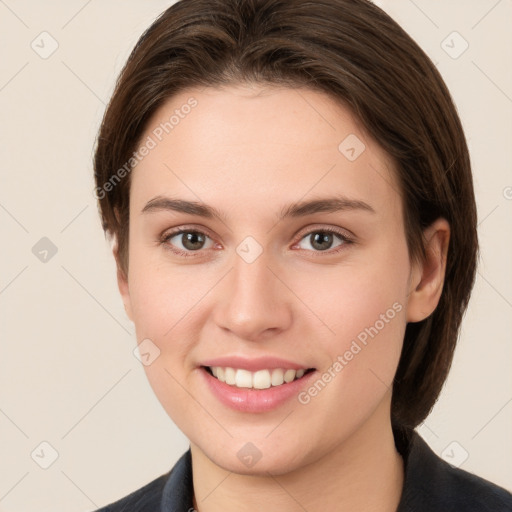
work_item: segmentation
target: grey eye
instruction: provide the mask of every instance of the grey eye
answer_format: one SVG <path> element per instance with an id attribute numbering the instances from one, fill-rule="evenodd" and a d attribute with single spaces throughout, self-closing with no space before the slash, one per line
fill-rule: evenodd
<path id="1" fill-rule="evenodd" d="M 299 245 L 303 249 L 313 250 L 318 251 L 325 251 L 332 248 L 343 244 L 345 241 L 340 235 L 327 231 L 320 231 L 315 231 L 308 234 L 302 239 Z M 308 243 L 309 247 L 304 247 L 300 245 L 305 241 Z M 338 239 L 338 243 L 336 244 L 336 239 Z"/>
<path id="2" fill-rule="evenodd" d="M 167 240 L 167 242 L 177 247 L 178 249 L 186 251 L 197 251 L 204 248 L 208 248 L 206 245 L 208 241 L 212 243 L 208 236 L 203 233 L 196 231 L 183 231 L 171 235 Z"/>

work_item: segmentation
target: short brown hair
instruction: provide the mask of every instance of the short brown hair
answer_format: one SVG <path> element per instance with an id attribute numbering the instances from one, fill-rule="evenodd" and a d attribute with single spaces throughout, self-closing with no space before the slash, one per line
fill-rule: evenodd
<path id="1" fill-rule="evenodd" d="M 395 426 L 415 427 L 427 416 L 436 401 L 450 368 L 462 318 L 468 302 L 475 276 L 478 245 L 476 226 L 476 210 L 468 149 L 459 117 L 448 90 L 433 63 L 404 30 L 383 11 L 366 0 L 180 0 L 165 11 L 140 38 L 121 73 L 98 134 L 94 164 L 100 211 L 104 230 L 116 240 L 118 262 L 121 270 L 127 274 L 130 173 L 116 183 L 111 182 L 115 173 L 129 162 L 153 113 L 170 97 L 186 88 L 252 82 L 293 87 L 305 87 L 325 93 L 347 106 L 393 161 L 403 203 L 406 236 L 411 259 L 424 257 L 423 230 L 441 216 L 450 223 L 451 231 L 444 288 L 437 308 L 426 320 L 407 325 L 401 357 L 393 386 L 392 421 Z"/>

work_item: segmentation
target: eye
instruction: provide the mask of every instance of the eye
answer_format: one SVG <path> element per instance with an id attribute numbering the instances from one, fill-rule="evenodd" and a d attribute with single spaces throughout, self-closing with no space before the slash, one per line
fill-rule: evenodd
<path id="1" fill-rule="evenodd" d="M 210 248 L 214 245 L 212 239 L 203 232 L 195 230 L 181 230 L 176 232 L 166 234 L 162 239 L 162 242 L 170 246 L 171 250 L 178 253 L 188 253 Z"/>
<path id="2" fill-rule="evenodd" d="M 317 229 L 306 234 L 296 246 L 301 249 L 310 250 L 317 252 L 327 251 L 331 249 L 351 243 L 351 240 L 345 235 L 335 230 L 327 229 Z"/>

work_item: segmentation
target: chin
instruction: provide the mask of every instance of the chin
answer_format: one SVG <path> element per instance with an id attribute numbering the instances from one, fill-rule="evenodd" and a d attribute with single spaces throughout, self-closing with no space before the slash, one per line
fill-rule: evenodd
<path id="1" fill-rule="evenodd" d="M 254 442 L 231 439 L 228 443 L 213 450 L 209 447 L 197 446 L 211 462 L 225 470 L 236 474 L 268 477 L 270 475 L 277 476 L 292 472 L 306 463 L 307 455 L 303 448 L 304 443 L 283 446 L 280 442 L 273 443 L 268 439 Z"/>

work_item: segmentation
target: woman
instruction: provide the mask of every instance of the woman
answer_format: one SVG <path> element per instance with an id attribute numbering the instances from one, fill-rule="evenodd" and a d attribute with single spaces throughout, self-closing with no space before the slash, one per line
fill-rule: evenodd
<path id="1" fill-rule="evenodd" d="M 512 510 L 512 494 L 440 460 L 414 430 L 428 415 L 448 374 L 461 321 L 474 280 L 477 254 L 476 213 L 468 149 L 453 102 L 434 65 L 402 29 L 381 10 L 366 0 L 181 0 L 165 11 L 140 39 L 121 74 L 100 128 L 95 158 L 96 191 L 105 230 L 114 241 L 119 287 L 128 316 L 134 322 L 142 361 L 152 387 L 167 413 L 190 440 L 190 449 L 169 473 L 102 510 L 201 510 L 299 510 L 452 511 Z"/>

